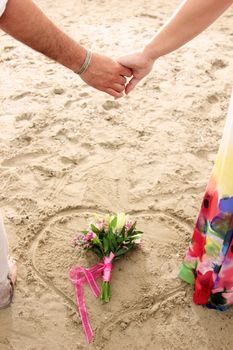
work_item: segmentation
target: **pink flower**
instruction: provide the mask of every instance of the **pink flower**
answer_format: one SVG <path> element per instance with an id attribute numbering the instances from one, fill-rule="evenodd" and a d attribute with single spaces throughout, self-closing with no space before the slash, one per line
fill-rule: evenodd
<path id="1" fill-rule="evenodd" d="M 96 236 L 97 235 L 93 232 L 91 231 L 87 233 L 84 238 L 85 241 L 88 242 L 92 241 Z"/>
<path id="2" fill-rule="evenodd" d="M 81 234 L 77 236 L 73 239 L 73 244 L 78 247 L 80 247 L 84 249 L 88 249 L 89 247 L 89 241 L 87 241 L 85 235 L 83 234 Z"/>
<path id="3" fill-rule="evenodd" d="M 77 235 L 77 236 L 73 238 L 73 244 L 76 245 L 82 245 L 84 241 L 84 235 L 82 234 L 81 234 Z"/>
<path id="4" fill-rule="evenodd" d="M 99 219 L 97 223 L 95 225 L 98 229 L 99 231 L 103 231 L 104 227 L 105 227 L 105 223 L 104 219 Z"/>
<path id="5" fill-rule="evenodd" d="M 129 231 L 132 227 L 133 223 L 132 220 L 129 219 L 126 223 L 125 227 L 126 231 Z"/>

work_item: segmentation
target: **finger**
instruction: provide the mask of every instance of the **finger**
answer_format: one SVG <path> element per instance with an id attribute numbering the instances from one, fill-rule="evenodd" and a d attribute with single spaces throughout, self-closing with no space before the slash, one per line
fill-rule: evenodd
<path id="1" fill-rule="evenodd" d="M 125 85 L 127 81 L 127 79 L 123 76 L 119 76 L 119 80 L 118 78 L 117 83 Z"/>
<path id="2" fill-rule="evenodd" d="M 116 91 L 110 88 L 109 88 L 105 90 L 105 92 L 114 97 L 117 98 L 123 97 L 124 94 Z"/>
<path id="3" fill-rule="evenodd" d="M 122 75 L 126 77 L 131 77 L 132 75 L 132 70 L 124 66 L 120 65 L 120 69 L 119 71 L 120 75 Z"/>
<path id="4" fill-rule="evenodd" d="M 125 89 L 125 93 L 128 94 L 135 88 L 138 83 L 139 83 L 140 79 L 138 79 L 134 77 L 133 77 L 129 82 L 126 87 Z"/>
<path id="5" fill-rule="evenodd" d="M 113 86 L 114 90 L 118 92 L 123 92 L 125 90 L 125 86 L 126 85 L 122 84 L 115 83 Z"/>

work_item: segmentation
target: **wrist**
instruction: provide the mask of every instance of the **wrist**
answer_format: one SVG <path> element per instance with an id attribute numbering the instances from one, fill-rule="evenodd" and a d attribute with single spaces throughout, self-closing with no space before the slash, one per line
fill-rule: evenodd
<path id="1" fill-rule="evenodd" d="M 158 59 L 161 55 L 155 47 L 150 43 L 146 45 L 143 50 L 143 54 L 147 59 L 148 60 L 154 63 L 154 61 Z"/>
<path id="2" fill-rule="evenodd" d="M 75 71 L 74 72 L 79 75 L 80 75 L 84 74 L 87 70 L 90 64 L 91 60 L 91 58 L 92 54 L 90 50 L 86 50 L 86 54 L 85 59 L 83 63 L 79 69 Z"/>
<path id="3" fill-rule="evenodd" d="M 68 50 L 69 51 L 64 55 L 67 61 L 64 65 L 74 72 L 78 72 L 82 66 L 85 60 L 87 51 L 85 48 L 80 45 L 76 43 L 74 44 L 72 49 Z"/>

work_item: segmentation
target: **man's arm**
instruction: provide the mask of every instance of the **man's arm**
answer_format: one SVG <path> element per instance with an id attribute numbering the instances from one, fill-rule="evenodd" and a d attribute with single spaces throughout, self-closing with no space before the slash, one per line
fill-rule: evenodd
<path id="1" fill-rule="evenodd" d="M 86 49 L 76 42 L 54 25 L 36 5 L 30 0 L 8 0 L 7 6 L 5 11 L 0 19 L 0 28 L 13 37 L 35 50 L 41 53 L 74 71 L 78 71 L 85 59 L 86 53 Z M 115 97 L 121 97 L 125 86 L 126 80 L 124 76 L 131 76 L 131 71 L 106 56 L 100 55 L 93 53 L 90 65 L 86 72 L 81 75 L 81 78 L 88 84 L 99 90 L 103 91 Z"/>
<path id="2" fill-rule="evenodd" d="M 156 59 L 173 51 L 174 51 L 198 35 L 218 18 L 233 2 L 233 0 L 185 0 L 174 14 L 155 36 L 153 40 L 140 52 L 139 52 L 119 58 L 118 62 L 133 70 L 133 77 L 126 88 L 126 92 L 129 93 L 143 77 L 147 75 L 151 70 Z"/>

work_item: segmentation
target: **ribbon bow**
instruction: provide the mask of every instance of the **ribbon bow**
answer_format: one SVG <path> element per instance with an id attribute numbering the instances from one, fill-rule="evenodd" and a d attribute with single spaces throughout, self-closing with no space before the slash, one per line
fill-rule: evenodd
<path id="1" fill-rule="evenodd" d="M 100 290 L 96 282 L 96 280 L 102 276 L 103 282 L 109 282 L 111 278 L 112 262 L 114 258 L 114 255 L 111 251 L 109 257 L 104 257 L 103 263 L 97 264 L 90 268 L 85 268 L 77 266 L 72 268 L 69 273 L 69 277 L 70 281 L 74 284 L 76 297 L 77 305 L 81 319 L 83 328 L 86 336 L 87 342 L 90 343 L 93 338 L 93 331 L 90 324 L 86 307 L 85 300 L 83 292 L 83 284 L 88 283 L 91 289 L 91 290 L 95 297 L 100 297 Z"/>

